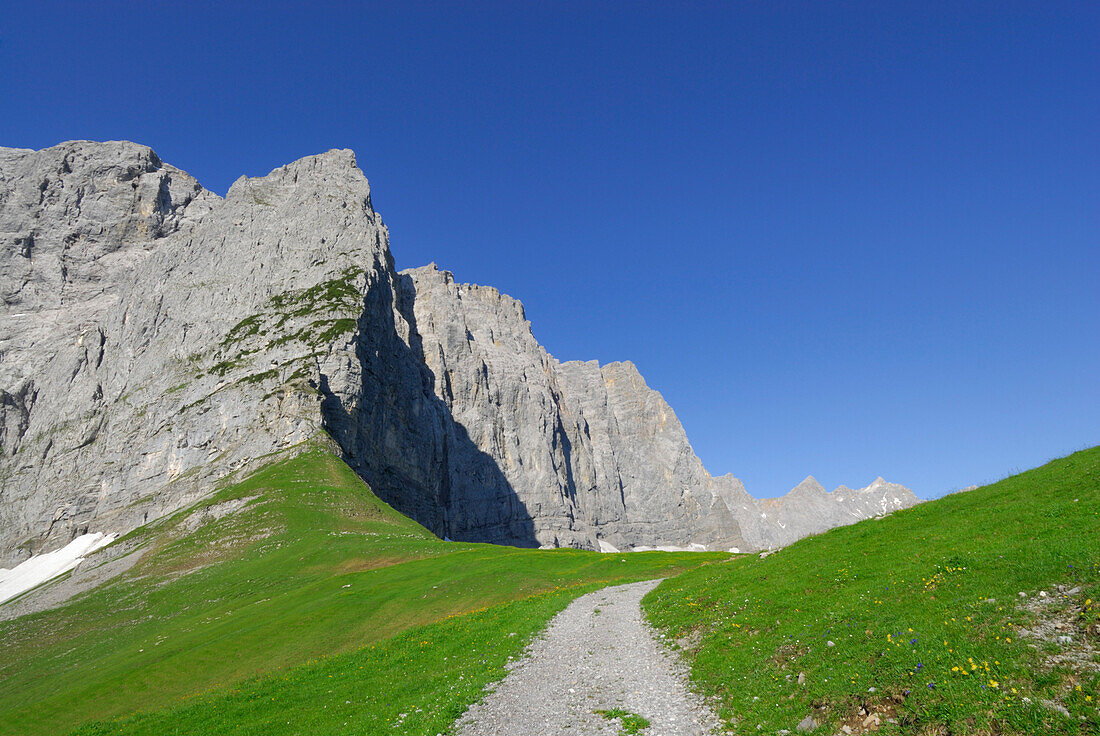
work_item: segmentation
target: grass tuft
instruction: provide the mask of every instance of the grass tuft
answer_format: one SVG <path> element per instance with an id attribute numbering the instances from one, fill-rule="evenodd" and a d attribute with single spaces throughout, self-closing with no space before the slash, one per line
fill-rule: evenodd
<path id="1" fill-rule="evenodd" d="M 598 710 L 594 712 L 601 715 L 606 719 L 611 720 L 618 719 L 620 723 L 620 734 L 626 734 L 631 735 L 640 733 L 651 725 L 650 721 L 646 718 L 640 715 L 625 710 L 620 708 L 605 710 Z"/>

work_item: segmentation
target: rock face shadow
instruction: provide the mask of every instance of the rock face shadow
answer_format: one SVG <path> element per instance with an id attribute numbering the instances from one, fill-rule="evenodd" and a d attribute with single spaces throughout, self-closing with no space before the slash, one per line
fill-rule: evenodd
<path id="1" fill-rule="evenodd" d="M 385 266 L 373 270 L 377 280 L 367 287 L 355 337 L 354 360 L 345 366 L 326 367 L 320 374 L 322 424 L 343 449 L 345 461 L 363 478 L 380 498 L 443 538 L 531 547 L 539 546 L 532 516 L 492 456 L 480 450 L 443 400 L 434 393 L 436 377 L 424 362 L 422 341 L 416 327 L 412 301 L 416 292 L 409 277 L 395 274 Z M 407 341 L 397 332 L 402 317 L 409 330 Z"/>

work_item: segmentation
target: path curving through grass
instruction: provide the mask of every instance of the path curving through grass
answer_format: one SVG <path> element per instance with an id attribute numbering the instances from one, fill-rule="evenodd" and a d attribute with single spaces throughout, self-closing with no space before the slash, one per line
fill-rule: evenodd
<path id="1" fill-rule="evenodd" d="M 459 736 L 541 736 L 640 733 L 650 736 L 703 736 L 719 723 L 714 715 L 687 687 L 685 670 L 644 621 L 640 609 L 641 598 L 658 584 L 657 580 L 607 587 L 576 599 L 552 620 L 546 631 L 531 644 L 524 656 L 485 699 L 471 707 L 457 723 Z"/>

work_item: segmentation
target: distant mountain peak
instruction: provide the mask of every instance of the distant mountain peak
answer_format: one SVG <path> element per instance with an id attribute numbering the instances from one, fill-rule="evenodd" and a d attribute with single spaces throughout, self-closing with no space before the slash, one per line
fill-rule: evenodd
<path id="1" fill-rule="evenodd" d="M 804 479 L 788 493 L 802 493 L 825 494 L 827 493 L 826 489 L 811 475 L 809 475 Z"/>

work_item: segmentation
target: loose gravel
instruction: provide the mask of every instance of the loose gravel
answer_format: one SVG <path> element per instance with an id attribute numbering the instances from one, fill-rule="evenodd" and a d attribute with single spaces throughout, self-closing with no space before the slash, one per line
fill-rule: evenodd
<path id="1" fill-rule="evenodd" d="M 619 733 L 619 722 L 599 715 L 596 711 L 619 708 L 645 717 L 652 723 L 643 736 L 704 736 L 720 724 L 702 700 L 686 687 L 686 670 L 643 620 L 639 600 L 660 581 L 648 581 L 602 589 L 578 598 L 552 620 L 546 631 L 529 646 L 525 655 L 481 702 L 471 707 L 457 722 L 459 736 L 585 736 L 599 734 L 614 736 Z"/>

